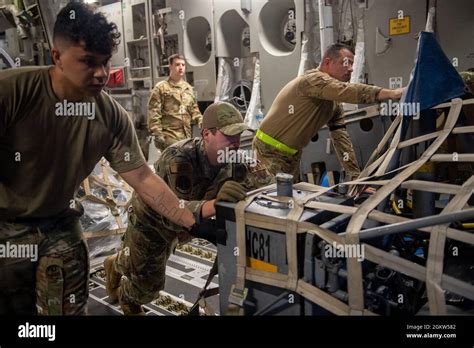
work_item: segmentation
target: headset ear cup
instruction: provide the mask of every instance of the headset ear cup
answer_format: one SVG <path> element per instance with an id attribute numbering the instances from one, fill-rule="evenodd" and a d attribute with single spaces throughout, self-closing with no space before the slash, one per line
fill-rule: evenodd
<path id="1" fill-rule="evenodd" d="M 183 194 L 188 194 L 191 192 L 192 188 L 192 180 L 190 176 L 185 174 L 178 174 L 176 178 L 176 182 L 175 187 L 177 191 Z"/>

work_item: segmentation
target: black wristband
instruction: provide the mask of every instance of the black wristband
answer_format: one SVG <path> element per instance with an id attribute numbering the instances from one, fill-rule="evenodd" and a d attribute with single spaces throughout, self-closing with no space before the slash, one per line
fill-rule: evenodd
<path id="1" fill-rule="evenodd" d="M 205 239 L 214 244 L 216 244 L 216 232 L 217 234 L 216 221 L 213 219 L 207 219 L 198 224 L 196 223 L 194 224 L 189 232 L 193 237 Z"/>

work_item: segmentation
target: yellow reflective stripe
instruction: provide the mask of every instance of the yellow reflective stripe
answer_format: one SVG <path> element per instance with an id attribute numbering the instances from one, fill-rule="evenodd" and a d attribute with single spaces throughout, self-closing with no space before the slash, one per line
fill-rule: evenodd
<path id="1" fill-rule="evenodd" d="M 297 154 L 298 150 L 292 148 L 266 134 L 258 128 L 256 135 L 257 138 L 266 144 L 273 146 L 273 147 L 282 152 L 292 155 Z"/>
<path id="2" fill-rule="evenodd" d="M 276 273 L 278 272 L 278 268 L 277 266 L 257 259 L 249 257 L 246 257 L 247 265 L 248 267 L 267 272 Z"/>

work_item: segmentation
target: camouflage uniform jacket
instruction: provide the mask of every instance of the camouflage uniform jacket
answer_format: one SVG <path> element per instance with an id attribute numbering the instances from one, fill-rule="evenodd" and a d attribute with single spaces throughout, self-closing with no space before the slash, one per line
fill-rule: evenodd
<path id="1" fill-rule="evenodd" d="M 299 151 L 303 149 L 324 125 L 328 124 L 333 142 L 338 156 L 346 172 L 354 174 L 359 171 L 356 158 L 345 126 L 341 102 L 366 104 L 376 102 L 381 88 L 363 84 L 342 82 L 317 69 L 313 69 L 289 82 L 278 94 L 263 121 L 260 128 L 263 132 L 286 145 Z"/>
<path id="2" fill-rule="evenodd" d="M 366 104 L 376 102 L 381 88 L 363 84 L 342 82 L 317 69 L 313 69 L 289 82 L 278 94 L 263 121 L 260 128 L 265 133 L 292 148 L 302 150 L 325 124 L 337 126 L 344 124 L 341 106 L 341 102 Z"/>
<path id="3" fill-rule="evenodd" d="M 192 86 L 185 81 L 176 83 L 169 79 L 160 82 L 156 84 L 151 93 L 148 105 L 148 129 L 152 135 L 162 135 L 171 143 L 184 139 L 191 138 L 192 134 L 191 124 L 202 124 L 202 116 L 199 110 Z"/>
<path id="4" fill-rule="evenodd" d="M 205 201 L 214 199 L 223 183 L 228 180 L 234 180 L 240 183 L 249 191 L 272 183 L 273 179 L 266 167 L 258 163 L 250 164 L 226 164 L 220 167 L 211 166 L 205 153 L 203 141 L 200 137 L 181 141 L 167 148 L 155 165 L 156 172 L 169 186 L 183 202 L 183 206 L 188 207 L 195 215 L 199 219 L 201 208 Z M 180 227 L 170 222 L 165 218 L 158 214 L 139 197 L 135 193 L 132 202 L 132 208 L 140 224 L 151 227 L 160 233 L 165 240 L 170 243 L 178 236 L 179 242 L 186 242 L 190 236 Z"/>
<path id="5" fill-rule="evenodd" d="M 471 94 L 474 94 L 474 72 L 468 71 L 464 71 L 466 72 L 460 72 L 460 74 L 467 88 Z"/>

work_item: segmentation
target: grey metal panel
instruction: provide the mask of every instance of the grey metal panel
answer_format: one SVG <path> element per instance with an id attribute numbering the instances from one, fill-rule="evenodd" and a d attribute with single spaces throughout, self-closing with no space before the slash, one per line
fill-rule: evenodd
<path id="1" fill-rule="evenodd" d="M 228 304 L 228 300 L 232 284 L 234 283 L 236 275 L 236 257 L 234 252 L 233 252 L 236 245 L 236 232 L 235 222 L 226 220 L 225 224 L 225 228 L 227 232 L 227 238 L 226 245 L 220 244 L 217 245 L 218 259 L 219 284 L 220 302 L 220 313 L 224 314 L 227 312 Z"/>
<path id="2" fill-rule="evenodd" d="M 219 268 L 220 308 L 221 314 L 225 314 L 228 306 L 228 299 L 232 284 L 234 284 L 236 275 L 236 225 L 234 221 L 226 219 L 225 226 L 227 238 L 225 244 L 217 244 Z M 278 272 L 284 274 L 288 272 L 288 267 L 286 257 L 285 239 L 286 237 L 284 233 L 256 228 L 248 226 L 247 237 L 249 236 L 250 231 L 256 232 L 266 236 L 272 235 L 271 243 L 268 247 L 267 251 L 272 259 L 269 261 L 278 267 Z M 281 289 L 266 285 L 248 282 L 249 294 L 247 300 L 255 304 L 258 311 L 276 300 L 276 298 L 287 291 L 285 289 Z M 253 202 L 245 211 L 267 216 L 272 216 L 278 219 L 285 219 L 291 209 L 285 208 L 272 208 Z M 290 292 L 294 297 L 291 299 L 295 302 L 289 303 L 286 297 L 278 302 L 278 308 L 277 315 L 301 315 L 303 311 L 299 295 Z M 305 221 L 310 219 L 316 215 L 313 210 L 305 210 L 299 220 Z M 302 199 L 311 192 L 305 191 L 293 191 L 293 196 L 296 199 Z M 233 210 L 235 205 L 230 203 L 219 203 L 219 205 L 226 207 L 226 210 Z M 252 257 L 252 244 L 248 242 L 247 255 Z M 268 196 L 276 196 L 276 189 L 268 189 Z M 252 310 L 248 306 L 247 310 Z"/>
<path id="3" fill-rule="evenodd" d="M 213 0 L 181 0 L 182 7 L 184 11 L 185 19 L 185 24 L 183 36 L 183 52 L 187 59 L 188 71 L 193 73 L 194 84 L 194 88 L 198 101 L 213 101 L 215 96 L 216 84 L 216 74 L 214 28 Z M 206 40 L 210 32 L 211 48 L 210 51 L 206 45 Z"/>
<path id="4" fill-rule="evenodd" d="M 297 76 L 301 53 L 301 34 L 304 29 L 304 0 L 256 0 L 252 2 L 252 11 L 249 16 L 250 29 L 251 51 L 259 53 L 261 70 L 260 69 L 261 87 L 262 111 L 267 112 L 276 96 L 283 87 L 291 80 Z M 295 9 L 294 15 L 296 20 L 296 42 L 293 48 L 285 44 L 283 36 L 283 28 L 291 9 Z"/>
<path id="5" fill-rule="evenodd" d="M 251 11 L 247 13 L 241 10 L 241 0 L 214 0 L 215 14 L 216 56 L 221 57 L 241 58 L 257 53 L 260 60 L 261 97 L 264 113 L 268 110 L 276 96 L 283 86 L 297 75 L 300 57 L 301 45 L 301 35 L 304 23 L 304 0 L 258 0 L 252 1 Z M 293 47 L 287 44 L 284 38 L 284 27 L 291 9 L 293 9 L 296 22 L 296 43 Z M 242 44 L 245 29 L 249 31 L 250 47 Z M 274 67 L 278 67 L 277 74 Z"/>
<path id="6" fill-rule="evenodd" d="M 334 151 L 334 149 L 330 137 L 328 128 L 323 128 L 318 133 L 318 137 L 312 138 L 317 141 L 311 141 L 303 150 L 301 162 L 301 175 L 307 174 L 312 172 L 312 163 L 319 162 L 324 162 L 327 171 L 341 171 L 341 166 Z M 328 141 L 331 142 L 329 146 L 330 151 L 331 152 L 327 153 Z"/>
<path id="7" fill-rule="evenodd" d="M 143 87 L 147 89 L 152 89 L 152 75 L 151 70 L 145 70 L 142 72 L 133 69 L 139 67 L 134 65 L 134 60 L 139 58 L 135 50 L 140 47 L 140 57 L 143 61 L 143 66 L 149 66 L 152 64 L 151 57 L 150 43 L 149 14 L 149 1 L 145 0 L 125 0 L 122 4 L 123 20 L 126 58 L 128 58 L 129 65 L 127 69 L 127 82 L 128 88 L 138 88 Z M 143 78 L 140 85 L 140 81 L 132 81 L 131 78 Z M 141 37 L 145 37 L 142 42 L 136 42 Z M 142 16 L 138 10 L 139 6 L 142 11 Z"/>
<path id="8" fill-rule="evenodd" d="M 367 130 L 364 129 L 365 125 L 359 122 L 347 123 L 347 130 L 352 141 L 357 158 L 360 166 L 364 167 L 370 156 L 377 146 L 383 137 L 391 122 L 390 118 L 386 116 L 382 116 L 378 115 L 363 122 L 369 122 Z"/>
<path id="9" fill-rule="evenodd" d="M 218 244 L 219 274 L 220 314 L 226 314 L 228 306 L 228 300 L 232 284 L 235 282 L 236 272 L 236 257 L 234 252 L 236 245 L 236 224 L 232 221 L 226 220 L 227 241 L 226 245 Z M 286 292 L 285 290 L 266 285 L 247 282 L 254 285 L 247 285 L 249 289 L 247 299 L 246 300 L 257 305 L 257 309 L 261 309 L 273 303 L 282 294 Z M 277 311 L 276 315 L 302 315 L 301 301 L 300 296 L 295 293 L 289 293 L 293 296 L 290 304 L 286 296 L 276 303 Z M 286 256 L 285 243 L 283 239 L 277 254 L 275 249 L 275 255 L 280 256 L 278 261 L 285 269 L 280 271 L 280 266 L 278 271 L 282 273 L 287 273 Z M 272 234 L 284 239 L 285 235 L 282 233 L 261 230 L 263 233 Z"/>
<path id="10" fill-rule="evenodd" d="M 463 71 L 474 67 L 474 1 L 470 0 L 437 0 L 436 23 L 436 35 L 441 46 L 449 59 L 457 58 L 458 63 L 457 70 Z"/>
<path id="11" fill-rule="evenodd" d="M 123 4 L 123 8 L 125 39 L 126 42 L 132 41 L 139 38 L 140 35 L 137 35 L 141 32 L 145 37 L 147 35 L 146 28 L 146 15 L 148 14 L 147 7 L 147 0 L 125 0 Z M 133 20 L 132 7 L 137 5 L 143 5 L 145 17 L 138 19 L 141 21 L 134 23 Z"/>
<path id="12" fill-rule="evenodd" d="M 142 125 L 142 127 L 146 127 L 147 123 L 148 107 L 148 102 L 150 91 L 148 90 L 135 90 L 132 96 L 134 120 L 137 125 Z"/>
<path id="13" fill-rule="evenodd" d="M 190 81 L 193 85 L 198 101 L 213 101 L 215 96 L 216 84 L 214 29 L 213 0 L 167 0 L 167 7 L 171 8 L 171 12 L 168 17 L 167 28 L 168 35 L 178 35 L 179 51 L 187 58 L 187 72 L 192 74 L 193 81 Z M 209 31 L 212 43 L 210 52 L 206 47 L 206 41 Z"/>
<path id="14" fill-rule="evenodd" d="M 231 102 L 244 114 L 248 109 L 252 91 L 255 72 L 255 57 L 247 57 L 243 58 L 220 58 L 219 64 L 220 66 L 220 74 L 217 84 L 216 97 L 218 100 Z"/>
<path id="15" fill-rule="evenodd" d="M 239 58 L 243 57 L 249 54 L 250 50 L 246 49 L 242 44 L 242 36 L 243 32 L 249 25 L 249 16 L 239 8 L 241 4 L 240 0 L 228 0 L 224 1 L 220 0 L 214 0 L 214 15 L 216 56 L 220 57 Z"/>
<path id="16" fill-rule="evenodd" d="M 111 61 L 111 67 L 123 67 L 125 64 L 125 42 L 123 20 L 122 10 L 122 6 L 121 2 L 118 2 L 103 6 L 98 9 L 105 14 L 107 19 L 117 25 L 118 30 L 121 34 L 121 40 L 116 53 L 112 56 Z"/>
<path id="17" fill-rule="evenodd" d="M 363 168 L 380 141 L 383 137 L 391 122 L 389 117 L 377 115 L 369 118 L 361 124 L 360 122 L 350 122 L 351 118 L 346 121 L 346 127 L 353 145 L 356 156 L 360 167 Z M 301 164 L 301 174 L 312 173 L 312 168 L 311 164 L 317 162 L 324 162 L 327 171 L 341 171 L 342 167 L 337 157 L 331 140 L 330 139 L 329 129 L 325 127 L 318 132 L 318 137 L 312 138 L 317 141 L 311 141 L 303 150 Z"/>
<path id="18" fill-rule="evenodd" d="M 11 29 L 9 29 L 5 30 L 5 42 L 4 47 L 5 51 L 9 54 L 14 61 L 20 56 L 19 38 L 16 27 Z"/>
<path id="19" fill-rule="evenodd" d="M 166 0 L 166 6 L 172 9 L 172 11 L 168 19 L 167 26 L 167 30 L 169 35 L 178 35 L 179 45 L 179 49 L 181 53 L 183 50 L 183 37 L 184 29 L 183 29 L 185 25 L 184 20 L 179 19 L 179 11 L 185 10 L 184 5 L 185 5 L 184 1 L 180 0 Z M 186 16 L 186 11 L 185 14 Z"/>
<path id="20" fill-rule="evenodd" d="M 50 0 L 46 1 L 42 0 L 43 1 L 38 1 L 39 7 L 41 13 L 42 21 L 48 43 L 52 46 L 53 38 L 53 31 L 57 13 L 59 12 L 61 8 L 65 7 L 69 1 L 65 0 Z M 25 1 L 25 6 L 29 5 Z"/>
<path id="21" fill-rule="evenodd" d="M 368 0 L 368 7 L 365 12 L 364 16 L 365 40 L 366 51 L 365 55 L 366 59 L 366 71 L 368 75 L 368 83 L 383 87 L 389 87 L 389 77 L 403 77 L 403 85 L 406 86 L 409 80 L 409 76 L 414 64 L 417 45 L 417 34 L 424 29 L 425 25 L 426 11 L 426 1 L 416 0 Z M 410 16 L 410 33 L 406 34 L 389 36 L 389 18 L 397 18 L 399 10 L 402 10 L 404 16 Z M 390 48 L 384 53 L 380 55 L 376 55 L 375 51 L 376 29 L 378 27 L 383 35 L 390 38 Z"/>
<path id="22" fill-rule="evenodd" d="M 247 280 L 245 285 L 248 290 L 248 294 L 244 304 L 245 314 L 252 314 L 256 312 L 265 315 L 304 315 L 305 306 L 308 313 L 321 314 L 314 306 L 303 299 L 297 294 L 284 289 L 253 282 Z M 236 228 L 235 217 L 232 213 L 235 207 L 233 203 L 222 202 L 217 205 L 217 221 L 219 227 L 225 227 L 226 233 L 225 245 L 221 244 L 222 240 L 218 239 L 219 280 L 220 292 L 220 306 L 221 314 L 227 313 L 228 299 L 232 285 L 236 278 L 236 257 L 238 253 L 236 246 Z M 288 265 L 286 245 L 286 234 L 282 232 L 246 226 L 246 256 L 271 265 L 276 266 L 276 271 L 281 274 L 288 274 Z M 275 220 L 285 220 L 291 210 L 287 204 L 276 202 L 261 197 L 254 200 L 245 210 Z M 299 266 L 298 273 L 309 272 L 314 263 L 313 256 L 314 243 L 319 241 L 315 238 L 309 241 L 304 233 L 297 236 L 297 248 Z M 320 225 L 334 219 L 338 214 L 317 209 L 304 209 L 299 221 L 307 221 Z M 333 204 L 352 204 L 352 201 L 340 196 L 321 196 L 317 199 L 322 202 L 329 202 Z M 300 201 L 312 193 L 309 191 L 293 190 L 294 199 Z M 267 190 L 266 195 L 276 197 L 276 191 L 273 187 Z M 268 305 L 270 310 L 265 309 Z M 326 224 L 325 227 L 332 228 Z M 306 279 L 312 281 L 315 279 Z"/>

